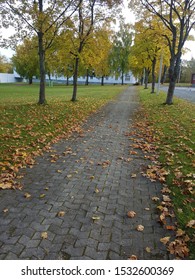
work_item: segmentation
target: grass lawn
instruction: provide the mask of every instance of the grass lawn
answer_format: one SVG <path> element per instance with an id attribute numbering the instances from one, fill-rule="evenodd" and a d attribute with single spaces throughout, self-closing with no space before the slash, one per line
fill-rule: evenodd
<path id="1" fill-rule="evenodd" d="M 142 108 L 137 117 L 138 127 L 140 136 L 144 137 L 145 141 L 149 144 L 153 144 L 159 156 L 158 160 L 161 164 L 157 170 L 159 178 L 163 181 L 163 176 L 166 178 L 164 183 L 168 185 L 168 193 L 170 189 L 171 202 L 165 200 L 159 209 L 166 215 L 166 213 L 162 205 L 165 206 L 170 205 L 174 207 L 174 211 L 178 222 L 177 230 L 181 230 L 176 233 L 176 237 L 183 237 L 182 244 L 187 242 L 190 249 L 190 258 L 195 259 L 195 248 L 194 244 L 195 240 L 195 166 L 195 104 L 190 103 L 181 99 L 174 97 L 174 105 L 169 106 L 164 104 L 166 96 L 162 91 L 158 96 L 155 94 L 150 94 L 150 90 L 144 90 L 139 87 Z M 174 250 L 182 250 L 182 246 L 179 247 L 181 244 L 174 244 Z"/>
<path id="2" fill-rule="evenodd" d="M 51 143 L 58 141 L 62 137 L 67 137 L 72 131 L 76 131 L 82 133 L 79 126 L 92 112 L 94 112 L 125 89 L 125 86 L 78 86 L 78 101 L 74 103 L 70 101 L 72 94 L 72 86 L 62 86 L 46 87 L 46 93 L 47 105 L 37 105 L 39 88 L 37 84 L 33 85 L 19 84 L 0 84 L 0 164 L 1 178 L 0 188 L 10 188 L 15 187 L 14 183 L 14 179 L 17 175 L 18 170 L 24 166 L 34 164 L 34 156 L 41 154 L 44 149 L 49 149 Z"/>

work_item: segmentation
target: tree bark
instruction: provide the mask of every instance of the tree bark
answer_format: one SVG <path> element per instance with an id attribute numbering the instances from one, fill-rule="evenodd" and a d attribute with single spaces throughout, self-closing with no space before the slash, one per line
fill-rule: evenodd
<path id="1" fill-rule="evenodd" d="M 85 86 L 86 84 L 88 87 L 89 83 L 89 69 L 87 69 L 86 78 Z"/>
<path id="2" fill-rule="evenodd" d="M 168 66 L 164 65 L 163 73 L 161 79 L 160 83 L 161 81 L 161 84 L 164 84 L 166 76 L 167 67 Z"/>
<path id="3" fill-rule="evenodd" d="M 155 91 L 155 83 L 156 77 L 155 73 L 156 61 L 156 56 L 152 61 L 152 88 L 151 93 L 154 93 Z"/>
<path id="4" fill-rule="evenodd" d="M 121 85 L 124 85 L 124 73 L 122 72 L 121 80 L 122 79 Z"/>
<path id="5" fill-rule="evenodd" d="M 39 48 L 39 58 L 40 76 L 40 82 L 39 99 L 39 104 L 45 104 L 46 100 L 45 99 L 45 52 L 43 46 L 43 34 L 42 32 L 38 32 Z"/>
<path id="6" fill-rule="evenodd" d="M 102 76 L 101 79 L 101 86 L 104 86 L 104 76 Z"/>
<path id="7" fill-rule="evenodd" d="M 73 81 L 73 93 L 71 101 L 75 102 L 76 101 L 77 93 L 77 89 L 78 73 L 79 59 L 80 58 L 76 57 L 75 62 L 75 67 Z"/>
<path id="8" fill-rule="evenodd" d="M 174 104 L 173 103 L 173 99 L 175 86 L 179 73 L 181 60 L 181 54 L 179 55 L 174 57 L 173 55 L 171 59 L 170 60 L 169 77 L 169 86 L 168 90 L 165 104 L 170 105 Z"/>
<path id="9" fill-rule="evenodd" d="M 32 83 L 33 78 L 31 76 L 29 79 L 29 85 L 33 84 Z"/>
<path id="10" fill-rule="evenodd" d="M 145 85 L 144 89 L 148 89 L 148 82 L 149 74 L 149 70 L 147 69 L 145 69 L 145 76 L 144 85 Z"/>

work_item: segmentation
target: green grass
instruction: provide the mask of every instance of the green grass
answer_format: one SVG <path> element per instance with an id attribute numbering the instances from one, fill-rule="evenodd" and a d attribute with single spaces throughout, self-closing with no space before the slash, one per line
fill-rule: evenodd
<path id="1" fill-rule="evenodd" d="M 143 106 L 142 115 L 149 124 L 147 129 L 151 129 L 154 133 L 157 140 L 155 145 L 158 146 L 159 160 L 162 164 L 170 173 L 167 177 L 166 182 L 171 190 L 172 192 L 172 200 L 178 223 L 178 227 L 186 231 L 190 237 L 191 241 L 195 239 L 194 232 L 194 228 L 185 227 L 188 222 L 195 219 L 195 141 L 195 104 L 176 98 L 174 98 L 174 105 L 169 106 L 164 104 L 166 96 L 164 93 L 160 93 L 159 96 L 149 93 L 149 90 L 144 90 L 140 89 L 140 100 Z M 195 259 L 195 247 L 193 242 L 189 242 L 190 252 L 190 258 Z"/>
<path id="2" fill-rule="evenodd" d="M 47 105 L 37 105 L 39 88 L 37 84 L 33 85 L 19 84 L 0 84 L 0 169 L 3 174 L 3 180 L 6 172 L 15 177 L 19 168 L 33 162 L 32 155 L 38 155 L 53 142 L 57 141 L 62 137 L 67 137 L 70 132 L 76 130 L 81 133 L 79 126 L 87 117 L 116 96 L 126 88 L 122 86 L 78 86 L 78 101 L 74 103 L 70 101 L 72 94 L 72 86 L 62 86 L 46 87 L 46 93 Z M 6 173 L 6 181 L 8 176 Z"/>

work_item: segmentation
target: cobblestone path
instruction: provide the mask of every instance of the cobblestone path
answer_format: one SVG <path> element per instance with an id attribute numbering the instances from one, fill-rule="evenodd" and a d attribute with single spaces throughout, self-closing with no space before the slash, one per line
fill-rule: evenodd
<path id="1" fill-rule="evenodd" d="M 133 254 L 139 259 L 169 259 L 165 246 L 159 240 L 165 236 L 165 231 L 157 222 L 158 218 L 155 205 L 151 198 L 160 194 L 161 185 L 157 183 L 152 183 L 140 174 L 143 167 L 147 164 L 142 156 L 129 154 L 131 142 L 125 133 L 129 132 L 133 113 L 138 105 L 136 94 L 133 87 L 129 87 L 117 100 L 111 102 L 89 118 L 82 128 L 83 133 L 76 133 L 66 140 L 54 145 L 51 152 L 46 153 L 41 157 L 37 158 L 37 164 L 31 168 L 27 168 L 22 183 L 25 187 L 20 191 L 5 190 L 0 192 L 0 259 L 88 259 L 119 260 L 126 259 Z M 132 219 L 127 217 L 128 210 L 136 211 L 136 216 Z M 136 230 L 137 225 L 144 225 L 144 230 L 140 232 Z M 26 198 L 24 193 L 30 193 L 30 197 Z M 2 212 L 5 208 L 9 209 L 6 213 Z M 147 252 L 146 247 L 150 248 L 151 252 Z M 136 178 L 131 174 L 137 174 Z"/>

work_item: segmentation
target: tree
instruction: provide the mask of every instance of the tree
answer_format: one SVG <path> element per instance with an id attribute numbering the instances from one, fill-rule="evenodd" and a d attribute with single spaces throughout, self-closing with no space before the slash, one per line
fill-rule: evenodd
<path id="1" fill-rule="evenodd" d="M 11 25 L 15 28 L 16 33 L 14 38 L 21 39 L 27 36 L 32 36 L 32 32 L 37 35 L 38 43 L 39 66 L 40 76 L 39 104 L 43 104 L 46 102 L 45 93 L 45 60 L 46 52 L 52 45 L 56 37 L 66 21 L 69 20 L 78 7 L 81 1 L 79 0 L 69 0 L 65 1 L 61 0 L 50 1 L 36 0 L 32 1 L 22 0 L 9 1 L 3 0 L 0 3 L 1 14 L 2 24 L 5 28 Z M 13 44 L 13 36 L 11 40 Z"/>
<path id="2" fill-rule="evenodd" d="M 195 0 L 156 0 L 152 1 L 146 0 L 137 0 L 141 4 L 141 8 L 146 8 L 151 14 L 156 15 L 163 24 L 165 28 L 165 34 L 163 35 L 166 39 L 169 47 L 170 55 L 169 78 L 169 86 L 166 100 L 165 104 L 172 105 L 173 100 L 175 85 L 179 74 L 181 61 L 182 50 L 191 30 L 195 25 Z M 135 3 L 136 1 L 132 1 Z"/>
<path id="3" fill-rule="evenodd" d="M 13 67 L 11 63 L 10 63 L 6 57 L 0 54 L 0 73 L 12 73 L 13 71 Z"/>
<path id="4" fill-rule="evenodd" d="M 93 34 L 97 27 L 98 27 L 106 21 L 112 20 L 110 15 L 107 10 L 110 9 L 114 9 L 117 5 L 121 3 L 121 0 L 81 0 L 77 13 L 74 19 L 74 23 L 75 25 L 72 42 L 73 44 L 72 54 L 74 57 L 75 61 L 73 79 L 73 87 L 72 102 L 76 101 L 77 95 L 77 84 L 78 76 L 79 64 L 82 58 L 82 54 L 87 50 L 88 43 Z M 115 16 L 113 12 L 112 18 Z"/>
<path id="5" fill-rule="evenodd" d="M 12 60 L 12 61 L 17 73 L 21 75 L 23 77 L 29 80 L 29 84 L 33 84 L 32 83 L 33 76 L 39 76 L 38 51 L 38 47 L 37 42 L 35 37 L 31 39 L 24 39 L 24 43 L 16 47 L 15 51 L 15 55 L 13 55 Z"/>
<path id="6" fill-rule="evenodd" d="M 119 31 L 115 34 L 113 42 L 113 47 L 111 51 L 110 58 L 110 62 L 112 70 L 116 73 L 117 76 L 121 75 L 122 82 L 122 86 L 124 83 L 124 75 L 128 73 L 130 69 L 129 60 L 128 58 L 130 54 L 132 42 L 132 30 L 131 32 L 132 26 L 129 24 L 125 24 L 123 20 L 122 20 L 119 27 Z"/>

